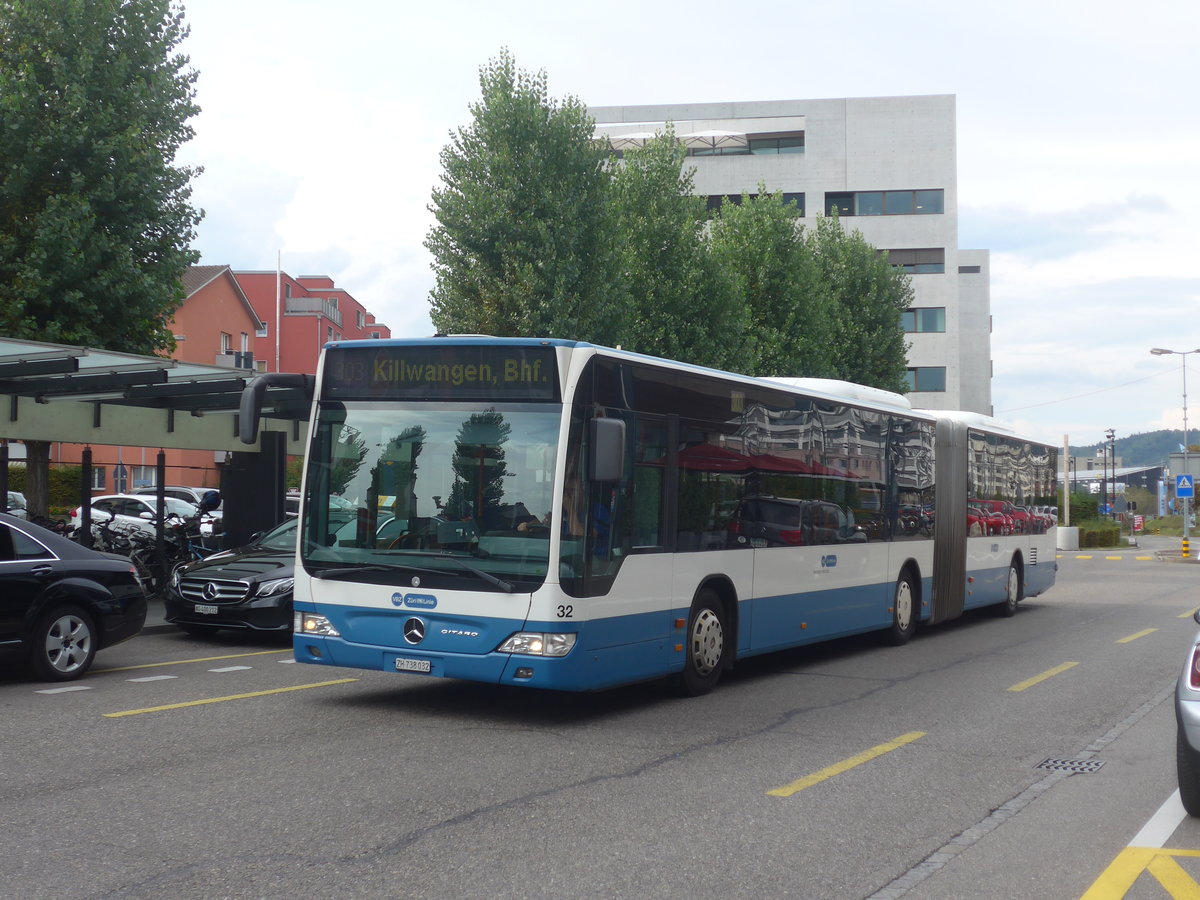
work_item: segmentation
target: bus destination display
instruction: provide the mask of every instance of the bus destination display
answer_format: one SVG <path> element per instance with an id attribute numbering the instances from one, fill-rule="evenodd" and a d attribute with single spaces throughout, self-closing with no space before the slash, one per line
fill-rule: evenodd
<path id="1" fill-rule="evenodd" d="M 454 346 L 445 348 L 424 346 L 385 346 L 375 348 L 332 348 L 327 353 L 322 398 L 332 400 L 442 399 L 446 400 L 555 401 L 559 395 L 555 353 L 552 347 L 491 346 Z"/>

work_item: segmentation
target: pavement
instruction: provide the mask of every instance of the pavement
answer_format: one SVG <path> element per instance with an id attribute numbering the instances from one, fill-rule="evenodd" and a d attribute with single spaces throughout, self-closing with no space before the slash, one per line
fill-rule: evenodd
<path id="1" fill-rule="evenodd" d="M 1175 563 L 1200 563 L 1200 536 L 1190 538 L 1189 556 L 1185 558 L 1182 554 L 1182 539 L 1177 536 L 1165 536 L 1149 534 L 1137 535 L 1136 543 L 1129 543 L 1129 536 L 1122 536 L 1123 544 L 1113 547 L 1080 548 L 1076 550 L 1066 550 L 1060 547 L 1057 552 L 1059 556 L 1092 556 L 1099 555 L 1110 556 L 1115 555 L 1152 556 L 1159 561 Z"/>
<path id="2" fill-rule="evenodd" d="M 163 599 L 156 597 L 151 597 L 148 602 L 147 616 L 141 633 L 158 633 L 178 631 L 178 627 L 166 621 L 165 616 L 165 605 Z"/>

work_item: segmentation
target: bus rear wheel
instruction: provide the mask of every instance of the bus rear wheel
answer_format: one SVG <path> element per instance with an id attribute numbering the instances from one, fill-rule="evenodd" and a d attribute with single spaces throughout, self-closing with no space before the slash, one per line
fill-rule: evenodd
<path id="1" fill-rule="evenodd" d="M 679 687 L 682 693 L 688 696 L 698 696 L 708 693 L 716 686 L 726 662 L 727 643 L 729 632 L 725 618 L 725 609 L 716 593 L 708 588 L 699 592 L 692 604 L 687 623 L 684 669 L 679 677 Z"/>
<path id="2" fill-rule="evenodd" d="M 1010 617 L 1015 615 L 1023 590 L 1021 569 L 1018 561 L 1015 556 L 1010 563 L 1007 575 L 1005 590 L 1005 600 L 996 607 L 997 614 L 1002 617 Z"/>
<path id="3" fill-rule="evenodd" d="M 912 574 L 906 570 L 900 574 L 894 589 L 892 613 L 892 623 L 887 633 L 887 642 L 894 646 L 899 646 L 907 643 L 915 633 L 917 623 L 919 597 Z"/>

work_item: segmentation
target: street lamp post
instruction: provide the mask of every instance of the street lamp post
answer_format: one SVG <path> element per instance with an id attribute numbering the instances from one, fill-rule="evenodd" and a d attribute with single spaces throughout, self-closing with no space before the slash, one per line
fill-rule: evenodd
<path id="1" fill-rule="evenodd" d="M 1105 435 L 1108 445 L 1107 449 L 1108 464 L 1106 468 L 1106 475 L 1109 479 L 1107 493 L 1108 514 L 1115 522 L 1116 516 L 1115 512 L 1116 502 L 1115 449 L 1115 430 L 1110 428 L 1105 431 Z"/>
<path id="2" fill-rule="evenodd" d="M 1188 451 L 1189 442 L 1188 425 L 1188 412 L 1186 378 L 1186 356 L 1195 353 L 1200 353 L 1200 348 L 1186 351 L 1178 351 L 1161 348 L 1153 348 L 1149 351 L 1154 355 L 1180 355 L 1182 363 L 1183 385 L 1183 429 L 1184 433 L 1183 450 L 1183 464 L 1184 474 L 1189 474 Z M 1189 529 L 1190 503 L 1189 498 L 1184 498 L 1183 509 L 1183 527 L 1182 554 L 1185 559 L 1189 556 Z"/>

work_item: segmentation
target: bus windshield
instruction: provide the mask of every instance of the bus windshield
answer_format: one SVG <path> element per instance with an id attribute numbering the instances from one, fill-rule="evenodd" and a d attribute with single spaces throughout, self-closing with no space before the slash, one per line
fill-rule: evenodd
<path id="1" fill-rule="evenodd" d="M 562 406 L 548 403 L 495 403 L 322 401 L 310 451 L 301 546 L 301 559 L 313 575 L 350 579 L 368 572 L 417 573 L 430 585 L 465 585 L 481 590 L 529 590 L 544 581 L 548 565 L 554 470 Z"/>

